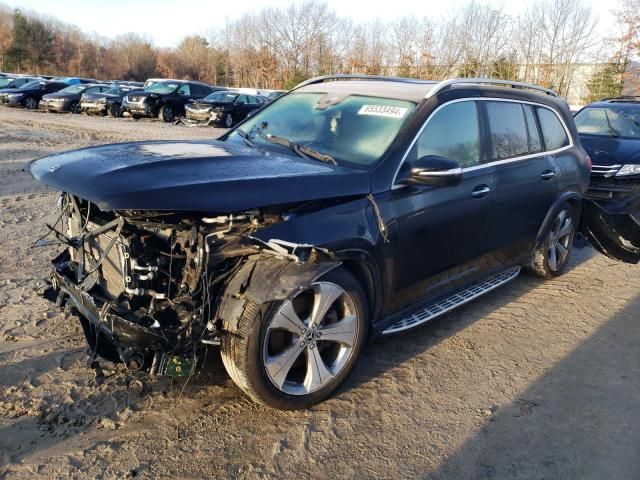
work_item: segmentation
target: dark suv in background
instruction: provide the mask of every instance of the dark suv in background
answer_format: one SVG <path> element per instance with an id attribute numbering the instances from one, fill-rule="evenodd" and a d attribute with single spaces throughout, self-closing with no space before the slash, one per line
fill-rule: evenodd
<path id="1" fill-rule="evenodd" d="M 200 99 L 205 97 L 214 91 L 212 87 L 203 83 L 187 81 L 159 81 L 150 85 L 143 90 L 134 90 L 124 96 L 121 110 L 123 114 L 127 114 L 136 119 L 143 117 L 158 117 L 165 122 L 171 122 L 184 115 L 185 104 L 192 100 Z"/>
<path id="2" fill-rule="evenodd" d="M 33 161 L 29 169 L 36 179 L 64 192 L 60 197 L 61 219 L 52 229 L 63 250 L 53 261 L 54 267 L 45 296 L 72 307 L 95 354 L 158 374 L 191 374 L 209 345 L 219 345 L 224 365 L 235 383 L 254 400 L 280 409 L 304 408 L 323 400 L 347 378 L 368 338 L 407 331 L 516 278 L 522 268 L 547 279 L 565 271 L 582 215 L 591 168 L 566 103 L 549 90 L 526 84 L 478 79 L 447 80 L 439 83 L 406 79 L 347 75 L 314 78 L 269 104 L 217 140 L 136 142 L 88 148 Z M 638 225 L 629 214 L 615 219 L 631 238 L 619 238 L 620 244 L 640 240 Z M 592 201 L 588 225 L 605 228 L 608 214 Z M 598 241 L 598 229 L 591 228 L 589 238 Z"/>

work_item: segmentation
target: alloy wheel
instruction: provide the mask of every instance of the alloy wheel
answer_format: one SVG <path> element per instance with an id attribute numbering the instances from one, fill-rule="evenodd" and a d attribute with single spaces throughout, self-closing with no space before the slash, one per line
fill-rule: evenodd
<path id="1" fill-rule="evenodd" d="M 31 97 L 28 97 L 25 101 L 25 107 L 28 109 L 34 109 L 37 107 L 37 103 L 35 99 Z"/>
<path id="2" fill-rule="evenodd" d="M 229 112 L 225 117 L 225 125 L 228 129 L 229 128 L 233 125 L 233 119 L 231 114 Z"/>
<path id="3" fill-rule="evenodd" d="M 566 210 L 562 210 L 557 216 L 549 235 L 548 250 L 548 264 L 550 269 L 555 272 L 559 271 L 564 266 L 570 251 L 574 235 L 574 223 L 572 217 Z"/>
<path id="4" fill-rule="evenodd" d="M 293 299 L 283 302 L 267 326 L 263 342 L 263 366 L 268 378 L 277 389 L 289 395 L 308 395 L 324 387 L 342 372 L 352 356 L 360 333 L 356 307 L 353 298 L 341 287 L 333 283 L 320 281 L 311 285 L 310 289 L 302 292 Z"/>

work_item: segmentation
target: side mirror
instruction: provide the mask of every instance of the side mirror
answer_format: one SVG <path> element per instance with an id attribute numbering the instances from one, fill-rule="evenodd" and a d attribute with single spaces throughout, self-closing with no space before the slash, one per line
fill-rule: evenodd
<path id="1" fill-rule="evenodd" d="M 410 167 L 410 176 L 403 183 L 437 186 L 453 186 L 457 185 L 461 182 L 463 174 L 459 161 L 443 157 L 432 155 L 428 155 L 411 162 Z"/>

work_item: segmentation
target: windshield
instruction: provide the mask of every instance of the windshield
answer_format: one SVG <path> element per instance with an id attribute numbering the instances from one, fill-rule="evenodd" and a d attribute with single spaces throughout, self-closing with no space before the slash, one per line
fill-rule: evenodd
<path id="1" fill-rule="evenodd" d="M 218 91 L 211 94 L 206 97 L 205 96 L 205 100 L 223 103 L 233 103 L 239 94 L 232 94 L 234 93 L 222 92 Z"/>
<path id="2" fill-rule="evenodd" d="M 15 79 L 13 78 L 0 78 L 0 88 L 6 87 L 8 85 Z"/>
<path id="3" fill-rule="evenodd" d="M 81 85 L 73 85 L 68 87 L 67 87 L 59 91 L 60 94 L 74 94 L 83 92 L 86 88 L 85 86 Z"/>
<path id="4" fill-rule="evenodd" d="M 162 94 L 166 94 L 171 93 L 177 89 L 179 85 L 178 83 L 171 83 L 159 82 L 151 85 L 144 89 L 144 90 L 148 92 Z"/>
<path id="5" fill-rule="evenodd" d="M 45 84 L 47 82 L 37 81 L 32 81 L 25 84 L 18 89 L 20 89 L 24 90 L 33 89 Z"/>
<path id="6" fill-rule="evenodd" d="M 120 95 L 127 92 L 132 89 L 126 87 L 117 86 L 108 89 L 102 93 L 108 94 L 119 95 Z"/>
<path id="7" fill-rule="evenodd" d="M 241 135 L 249 135 L 250 141 L 262 147 L 273 148 L 284 148 L 268 141 L 264 136 L 271 135 L 284 138 L 290 142 L 303 146 L 332 157 L 339 163 L 347 164 L 359 168 L 365 168 L 376 162 L 385 152 L 415 108 L 414 102 L 384 98 L 353 95 L 338 97 L 333 94 L 315 93 L 294 93 L 286 96 L 257 113 L 237 129 L 242 133 L 230 135 L 229 141 L 238 142 L 245 142 Z"/>
<path id="8" fill-rule="evenodd" d="M 636 139 L 640 139 L 640 108 L 631 108 L 613 105 L 610 107 L 593 107 L 584 109 L 577 114 L 574 119 L 579 133 L 583 134 Z"/>

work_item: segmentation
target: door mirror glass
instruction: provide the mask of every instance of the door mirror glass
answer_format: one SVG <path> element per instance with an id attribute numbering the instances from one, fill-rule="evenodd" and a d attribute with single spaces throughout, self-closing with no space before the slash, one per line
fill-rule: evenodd
<path id="1" fill-rule="evenodd" d="M 434 155 L 428 155 L 419 158 L 411 162 L 410 167 L 410 176 L 403 183 L 437 186 L 452 186 L 457 185 L 461 182 L 463 173 L 459 161 L 448 158 Z"/>

